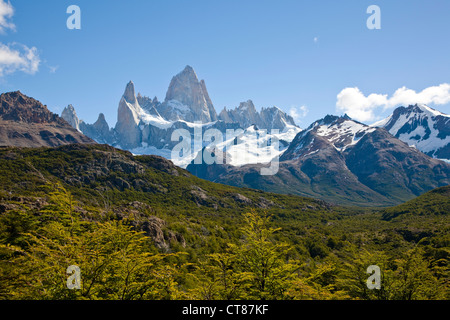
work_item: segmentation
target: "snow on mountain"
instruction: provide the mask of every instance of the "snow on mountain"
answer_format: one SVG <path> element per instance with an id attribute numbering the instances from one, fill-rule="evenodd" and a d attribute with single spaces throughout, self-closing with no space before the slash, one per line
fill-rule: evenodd
<path id="1" fill-rule="evenodd" d="M 300 133 L 292 142 L 288 150 L 283 154 L 282 159 L 285 160 L 295 160 L 301 157 L 306 157 L 314 154 L 324 147 L 324 140 L 329 145 L 333 146 L 337 151 L 341 152 L 345 151 L 348 147 L 355 145 L 363 137 L 367 134 L 376 130 L 376 129 L 351 119 L 346 115 L 342 117 L 328 115 L 324 118 L 317 121 L 312 124 L 305 130 Z"/>
<path id="2" fill-rule="evenodd" d="M 229 137 L 222 143 L 216 146 L 221 150 L 226 151 L 227 155 L 227 164 L 234 166 L 240 166 L 248 164 L 262 164 L 271 162 L 275 158 L 280 156 L 287 149 L 289 144 L 301 130 L 297 127 L 294 126 L 287 128 L 281 132 L 272 130 L 262 130 L 253 125 L 246 129 L 243 133 Z"/>
<path id="3" fill-rule="evenodd" d="M 159 102 L 157 98 L 152 99 L 140 94 L 136 96 L 134 84 L 131 80 L 127 85 L 118 106 L 118 120 L 114 128 L 110 128 L 102 116 L 94 125 L 86 124 L 77 117 L 74 107 L 66 108 L 64 115 L 67 121 L 99 143 L 107 143 L 139 155 L 147 154 L 158 155 L 170 159 L 178 166 L 185 167 L 211 142 L 194 143 L 194 135 L 203 134 L 209 129 L 217 129 L 224 138 L 218 143 L 228 151 L 231 164 L 238 166 L 249 163 L 261 163 L 270 162 L 274 156 L 280 155 L 287 147 L 301 129 L 296 126 L 292 118 L 277 107 L 263 108 L 258 112 L 250 99 L 242 103 L 235 110 L 224 111 L 218 117 L 210 98 L 204 80 L 200 81 L 192 67 L 187 66 L 184 70 L 172 78 L 164 102 Z M 172 135 L 177 129 L 186 130 L 191 137 L 191 152 L 180 158 L 172 158 L 172 150 L 181 141 L 172 141 Z M 280 140 L 279 147 L 275 151 L 275 144 L 269 143 L 274 139 Z M 235 135 L 227 135 L 229 130 L 236 131 Z M 271 130 L 279 130 L 274 134 Z"/>
<path id="4" fill-rule="evenodd" d="M 414 147 L 428 155 L 440 159 L 450 159 L 450 115 L 445 114 L 422 104 L 418 104 L 407 107 L 399 107 L 387 118 L 371 125 L 373 127 L 379 127 L 384 128 L 396 137 L 412 147 Z"/>
<path id="5" fill-rule="evenodd" d="M 350 119 L 341 118 L 336 121 L 334 121 L 330 124 L 322 124 L 315 128 L 318 135 L 324 137 L 333 144 L 338 151 L 344 151 L 348 147 L 355 144 L 366 134 L 375 131 L 375 129 Z"/>
<path id="6" fill-rule="evenodd" d="M 277 107 L 266 108 L 262 108 L 260 112 L 257 111 L 252 101 L 248 99 L 248 101 L 240 103 L 239 107 L 229 110 L 228 111 L 225 107 L 218 116 L 219 120 L 225 121 L 227 123 L 239 123 L 242 128 L 247 128 L 252 125 L 255 125 L 260 128 L 264 128 L 268 130 L 275 129 L 283 130 L 287 127 L 296 126 L 293 118 Z"/>
<path id="7" fill-rule="evenodd" d="M 73 106 L 72 105 L 68 105 L 63 111 L 61 115 L 61 117 L 65 120 L 74 128 L 79 131 L 80 131 L 80 121 Z"/>

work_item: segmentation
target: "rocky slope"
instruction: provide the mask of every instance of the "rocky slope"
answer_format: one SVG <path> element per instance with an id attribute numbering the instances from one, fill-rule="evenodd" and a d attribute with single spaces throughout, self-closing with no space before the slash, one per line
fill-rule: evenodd
<path id="1" fill-rule="evenodd" d="M 329 212 L 330 206 L 322 201 L 294 196 L 281 195 L 217 184 L 197 178 L 185 170 L 176 166 L 170 161 L 158 156 L 134 156 L 130 153 L 107 145 L 91 144 L 76 144 L 49 148 L 22 149 L 14 147 L 0 148 L 0 192 L 0 197 L 15 194 L 26 196 L 36 193 L 45 196 L 45 186 L 54 186 L 59 183 L 69 190 L 87 205 L 101 207 L 107 212 L 111 211 L 115 214 L 123 216 L 133 216 L 132 220 L 144 231 L 149 233 L 159 244 L 164 245 L 164 239 L 158 230 L 162 228 L 164 223 L 151 217 L 141 214 L 147 212 L 153 215 L 156 211 L 161 216 L 180 215 L 187 219 L 194 216 L 196 220 L 203 217 L 220 216 L 225 218 L 238 215 L 251 209 L 283 210 L 303 213 L 323 211 Z M 0 214 L 7 209 L 0 204 Z M 89 220 L 89 212 L 81 212 Z M 32 206 L 40 206 L 36 200 Z M 156 231 L 151 225 L 157 225 Z M 143 208 L 143 203 L 148 204 Z"/>
<path id="2" fill-rule="evenodd" d="M 53 147 L 66 144 L 79 143 L 95 143 L 94 141 L 75 129 L 72 125 L 76 125 L 75 121 L 71 125 L 62 118 L 48 110 L 46 106 L 34 99 L 23 95 L 20 91 L 0 94 L 0 146 L 36 147 L 47 146 Z"/>
<path id="3" fill-rule="evenodd" d="M 372 126 L 385 128 L 393 135 L 411 146 L 434 158 L 443 159 L 450 161 L 450 115 L 444 114 L 425 105 L 421 104 L 417 104 L 406 107 L 400 107 L 395 110 L 392 115 L 385 119 L 372 125 Z"/>

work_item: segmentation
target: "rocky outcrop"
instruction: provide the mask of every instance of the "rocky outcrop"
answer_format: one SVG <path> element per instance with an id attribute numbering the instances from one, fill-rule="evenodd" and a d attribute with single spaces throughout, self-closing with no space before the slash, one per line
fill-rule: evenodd
<path id="1" fill-rule="evenodd" d="M 182 235 L 167 228 L 167 224 L 164 220 L 153 215 L 154 211 L 150 206 L 141 202 L 135 201 L 123 206 L 115 207 L 114 211 L 117 217 L 122 220 L 126 220 L 126 222 L 131 224 L 134 228 L 145 233 L 145 235 L 151 238 L 155 244 L 156 247 L 165 251 L 170 251 L 170 243 L 178 243 L 185 248 L 186 242 Z"/>
<path id="2" fill-rule="evenodd" d="M 282 131 L 288 126 L 295 126 L 295 123 L 292 117 L 288 115 L 277 107 L 266 108 L 262 108 L 260 112 L 257 111 L 252 101 L 248 99 L 248 101 L 240 103 L 239 107 L 229 110 L 225 108 L 220 113 L 218 119 L 228 123 L 239 123 L 242 128 L 247 128 L 252 125 L 256 125 L 260 129 L 272 130 L 275 129 Z"/>
<path id="3" fill-rule="evenodd" d="M 72 105 L 68 105 L 63 111 L 61 115 L 61 117 L 65 120 L 73 127 L 79 131 L 80 131 L 80 121 L 76 113 L 75 109 Z"/>
<path id="4" fill-rule="evenodd" d="M 212 122 L 217 120 L 217 115 L 206 88 L 204 81 L 200 82 L 195 72 L 192 67 L 187 66 L 184 70 L 173 78 L 166 93 L 165 104 L 177 110 L 166 110 L 167 114 L 165 118 L 169 120 L 184 120 L 189 122 L 200 121 L 204 123 Z M 177 104 L 173 102 L 178 102 L 180 106 L 177 109 Z M 187 107 L 183 110 L 182 106 Z"/>
<path id="5" fill-rule="evenodd" d="M 100 114 L 97 120 L 94 124 L 88 124 L 81 120 L 79 124 L 80 131 L 93 139 L 97 142 L 103 144 L 113 144 L 115 141 L 115 134 L 114 130 L 110 128 L 107 122 L 103 113 Z"/>
<path id="6" fill-rule="evenodd" d="M 141 132 L 139 128 L 140 114 L 142 114 L 142 110 L 136 98 L 135 93 L 134 85 L 131 80 L 127 85 L 119 104 L 117 122 L 115 130 L 120 139 L 119 144 L 123 149 L 132 149 L 141 145 Z"/>

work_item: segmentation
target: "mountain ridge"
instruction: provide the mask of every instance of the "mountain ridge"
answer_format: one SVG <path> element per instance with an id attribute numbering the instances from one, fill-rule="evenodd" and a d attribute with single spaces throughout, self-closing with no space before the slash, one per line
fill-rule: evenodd
<path id="1" fill-rule="evenodd" d="M 432 157 L 445 160 L 450 161 L 450 115 L 445 114 L 429 107 L 423 104 L 417 104 L 406 107 L 398 107 L 390 116 L 385 119 L 371 125 L 377 127 L 383 127 L 396 137 L 419 150 Z"/>
<path id="2" fill-rule="evenodd" d="M 127 85 L 119 103 L 117 124 L 112 129 L 100 116 L 97 124 L 89 125 L 78 119 L 75 109 L 70 106 L 65 108 L 62 115 L 69 122 L 73 124 L 81 131 L 99 143 L 107 143 L 119 148 L 125 149 L 137 154 L 155 154 L 177 161 L 178 166 L 186 166 L 200 152 L 202 147 L 193 143 L 191 147 L 193 153 L 180 160 L 171 158 L 173 148 L 180 142 L 172 140 L 172 134 L 179 129 L 189 132 L 192 141 L 194 141 L 195 130 L 200 128 L 203 135 L 209 128 L 221 133 L 223 138 L 227 137 L 228 130 L 243 129 L 245 133 L 249 127 L 256 125 L 262 135 L 264 130 L 269 132 L 277 130 L 284 149 L 290 141 L 301 129 L 296 126 L 293 119 L 277 107 L 263 108 L 258 112 L 250 99 L 243 103 L 228 115 L 223 112 L 217 115 L 204 81 L 198 79 L 197 75 L 192 67 L 187 66 L 184 70 L 173 77 L 166 94 L 165 100 L 161 103 L 156 97 L 152 99 L 136 93 L 134 84 L 131 80 Z M 252 117 L 242 113 L 244 108 L 253 110 Z M 250 156 L 251 151 L 245 150 Z M 240 135 L 236 133 L 236 137 Z"/>
<path id="3" fill-rule="evenodd" d="M 262 176 L 258 173 L 262 166 L 249 165 L 238 167 L 227 165 L 214 165 L 214 170 L 206 168 L 205 164 L 191 164 L 186 168 L 194 174 L 211 181 L 242 187 L 248 187 L 274 192 L 298 194 L 341 204 L 383 206 L 399 204 L 434 188 L 450 184 L 450 164 L 431 158 L 396 138 L 384 129 L 371 127 L 352 120 L 348 117 L 328 116 L 315 122 L 307 129 L 297 134 L 285 152 L 281 155 L 278 174 L 271 176 Z"/>
<path id="4" fill-rule="evenodd" d="M 26 96 L 19 91 L 4 93 L 0 95 L 0 146 L 37 147 L 45 146 L 52 147 L 65 144 L 80 143 L 95 143 L 95 141 L 84 135 L 76 129 L 60 116 L 49 111 L 45 105 L 34 99 Z"/>

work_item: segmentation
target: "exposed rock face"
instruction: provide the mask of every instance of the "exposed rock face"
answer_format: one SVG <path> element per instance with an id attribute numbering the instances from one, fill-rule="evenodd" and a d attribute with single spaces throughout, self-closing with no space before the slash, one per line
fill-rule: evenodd
<path id="1" fill-rule="evenodd" d="M 112 140 L 110 136 L 108 135 L 111 135 L 110 129 L 108 124 L 103 113 L 100 113 L 100 114 L 97 121 L 93 124 L 94 129 L 98 132 L 98 135 L 102 137 L 106 137 L 105 142 L 107 143 Z"/>
<path id="2" fill-rule="evenodd" d="M 118 121 L 116 125 L 115 129 L 117 133 L 120 137 L 120 146 L 125 149 L 130 149 L 138 147 L 141 143 L 141 132 L 138 126 L 140 121 L 140 114 L 142 114 L 142 110 L 136 98 L 135 93 L 134 85 L 131 80 L 127 85 L 123 96 L 119 104 L 118 113 Z"/>
<path id="3" fill-rule="evenodd" d="M 211 122 L 217 120 L 217 115 L 213 105 L 206 89 L 205 82 L 199 82 L 198 78 L 192 67 L 187 66 L 184 70 L 173 78 L 168 89 L 165 100 L 165 104 L 170 104 L 171 101 L 176 101 L 187 107 L 190 112 L 185 112 L 183 118 L 176 118 L 176 114 L 172 114 L 168 120 L 183 120 L 191 122 L 198 121 L 205 123 Z"/>
<path id="4" fill-rule="evenodd" d="M 141 202 L 135 201 L 124 206 L 116 207 L 114 209 L 115 214 L 121 219 L 129 219 L 133 227 L 144 232 L 146 236 L 150 237 L 158 248 L 168 251 L 170 248 L 170 242 L 179 242 L 184 248 L 186 244 L 184 237 L 180 234 L 167 229 L 167 224 L 164 220 L 153 215 L 154 211 L 150 206 Z M 163 231 L 166 230 L 166 233 Z"/>
<path id="5" fill-rule="evenodd" d="M 386 119 L 372 125 L 385 128 L 393 135 L 409 145 L 414 147 L 428 155 L 435 158 L 450 160 L 450 115 L 444 114 L 425 105 L 416 104 L 408 107 L 400 107 L 395 110 L 391 116 Z"/>
<path id="6" fill-rule="evenodd" d="M 218 120 L 217 114 L 214 106 L 209 96 L 208 92 L 206 88 L 206 85 L 204 80 L 201 80 L 200 83 L 202 89 L 203 95 L 204 93 L 205 98 L 208 108 L 211 120 L 211 121 L 215 121 Z"/>
<path id="7" fill-rule="evenodd" d="M 238 108 L 231 110 L 223 109 L 219 115 L 219 119 L 227 123 L 239 123 L 241 127 L 246 128 L 252 125 L 256 125 L 260 129 L 272 130 L 273 129 L 283 130 L 288 126 L 296 126 L 293 118 L 285 113 L 277 107 L 266 108 L 262 108 L 260 113 L 257 111 L 252 101 L 250 100 L 240 103 Z"/>
<path id="8" fill-rule="evenodd" d="M 68 105 L 63 111 L 61 115 L 61 117 L 65 120 L 73 127 L 79 131 L 80 131 L 80 121 L 76 113 L 75 109 L 72 105 Z"/>
<path id="9" fill-rule="evenodd" d="M 260 128 L 274 129 L 283 130 L 288 126 L 296 126 L 293 118 L 275 106 L 270 108 L 262 108 L 260 113 L 261 121 Z"/>
<path id="10" fill-rule="evenodd" d="M 28 97 L 18 91 L 16 92 L 5 93 L 0 96 L 0 146 L 36 147 L 47 146 L 53 147 L 66 144 L 79 143 L 96 143 L 81 133 L 59 116 L 50 112 L 47 108 L 38 101 L 32 98 Z"/>
<path id="11" fill-rule="evenodd" d="M 161 103 L 156 97 L 152 99 L 140 94 L 136 95 L 135 88 L 133 82 L 128 83 L 119 104 L 118 113 L 118 121 L 115 128 L 110 128 L 101 114 L 95 125 L 87 124 L 80 120 L 72 121 L 75 117 L 75 111 L 71 108 L 65 112 L 68 121 L 79 128 L 84 133 L 99 143 L 106 143 L 122 149 L 129 150 L 135 154 L 156 154 L 170 159 L 173 155 L 171 151 L 180 141 L 176 139 L 172 142 L 172 135 L 176 129 L 180 129 L 190 134 L 192 142 L 194 138 L 195 130 L 201 130 L 203 134 L 209 129 L 217 129 L 222 133 L 223 137 L 228 139 L 226 130 L 244 129 L 244 135 L 256 135 L 254 130 L 267 130 L 267 132 L 262 131 L 261 134 L 269 133 L 274 129 L 280 129 L 280 144 L 284 150 L 300 129 L 296 127 L 292 118 L 276 107 L 263 109 L 258 113 L 251 100 L 240 104 L 237 109 L 223 112 L 218 117 L 203 80 L 199 81 L 195 72 L 192 67 L 188 66 L 173 78 L 167 92 L 165 101 Z M 180 161 L 175 160 L 179 166 L 185 167 L 203 146 L 192 146 L 192 155 Z M 243 139 L 234 143 L 243 145 L 248 139 Z M 251 155 L 255 150 L 243 150 Z M 246 130 L 254 125 L 256 129 Z"/>
<path id="12" fill-rule="evenodd" d="M 39 101 L 24 95 L 19 91 L 1 94 L 0 99 L 0 118 L 5 121 L 10 121 L 26 123 L 41 124 L 45 124 L 54 123 L 62 125 L 67 123 L 57 115 L 49 111 L 46 106 L 42 105 Z"/>
<path id="13" fill-rule="evenodd" d="M 240 103 L 239 107 L 233 110 L 226 111 L 228 110 L 224 109 L 220 114 L 220 120 L 227 122 L 236 122 L 240 124 L 243 128 L 247 128 L 253 125 L 260 125 L 261 121 L 260 117 L 252 101 L 248 99 L 248 101 Z"/>
<path id="14" fill-rule="evenodd" d="M 97 121 L 93 124 L 86 124 L 84 121 L 80 120 L 79 125 L 80 131 L 84 133 L 88 136 L 92 138 L 99 143 L 104 144 L 113 144 L 115 141 L 115 134 L 113 130 L 109 126 L 107 122 L 103 113 L 100 113 Z"/>

